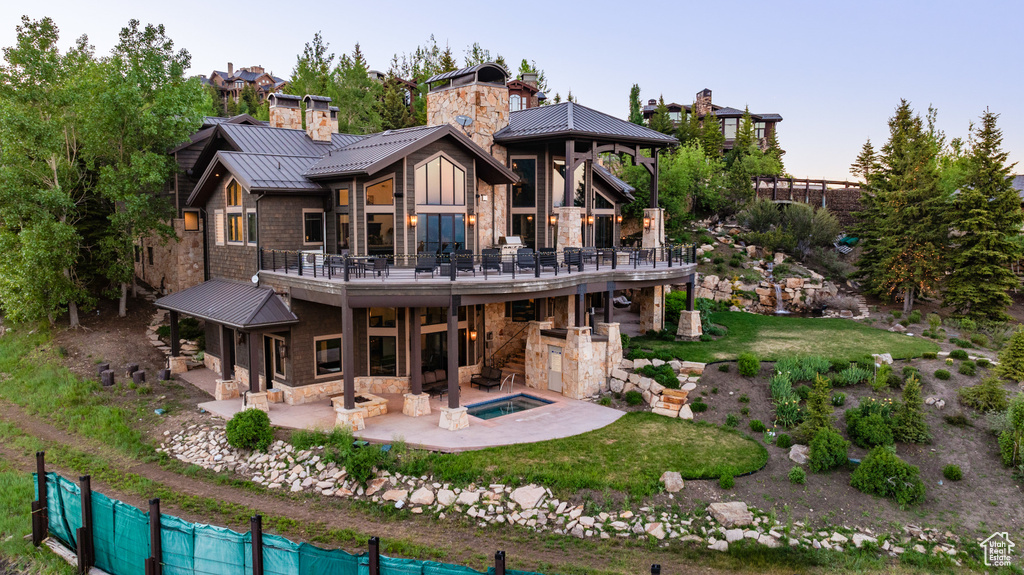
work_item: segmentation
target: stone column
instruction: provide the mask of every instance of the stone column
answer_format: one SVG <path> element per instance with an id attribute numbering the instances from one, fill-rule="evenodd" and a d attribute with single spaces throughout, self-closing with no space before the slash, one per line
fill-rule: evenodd
<path id="1" fill-rule="evenodd" d="M 677 330 L 676 339 L 680 341 L 697 341 L 703 333 L 701 320 L 699 311 L 691 311 L 685 310 L 681 312 Z"/>
<path id="2" fill-rule="evenodd" d="M 525 352 L 525 374 L 527 386 L 539 389 L 547 389 L 547 346 L 541 342 L 541 330 L 554 328 L 553 322 L 547 321 L 535 321 L 530 323 L 527 332 Z"/>
<path id="3" fill-rule="evenodd" d="M 583 399 L 598 394 L 601 384 L 601 378 L 598 365 L 594 358 L 590 327 L 569 327 L 562 358 L 562 367 L 563 395 L 575 399 Z"/>
<path id="4" fill-rule="evenodd" d="M 551 311 L 554 318 L 554 326 L 560 329 L 572 326 L 575 322 L 575 296 L 559 296 L 554 298 L 554 309 Z"/>
<path id="5" fill-rule="evenodd" d="M 618 368 L 621 363 L 623 355 L 621 335 L 620 334 L 620 324 L 602 322 L 597 324 L 594 333 L 607 336 L 608 341 L 604 358 L 600 358 L 602 367 L 601 380 L 602 391 L 607 390 L 606 385 L 611 375 L 612 370 Z"/>
<path id="6" fill-rule="evenodd" d="M 640 320 L 640 326 L 645 332 L 649 330 L 659 331 L 664 328 L 664 286 L 644 287 L 639 292 Z"/>
<path id="7" fill-rule="evenodd" d="M 661 248 L 665 242 L 663 209 L 659 208 L 644 208 L 644 220 L 650 219 L 650 226 L 643 229 L 642 244 L 643 249 Z"/>
<path id="8" fill-rule="evenodd" d="M 410 320 L 410 393 L 404 394 L 403 410 L 404 414 L 411 417 L 417 417 L 430 414 L 429 395 L 422 392 L 421 321 L 420 308 L 408 308 L 407 316 Z"/>
<path id="9" fill-rule="evenodd" d="M 583 247 L 581 228 L 583 208 L 568 206 L 556 208 L 558 216 L 557 229 L 557 242 L 556 246 L 559 251 L 563 250 L 568 247 Z"/>

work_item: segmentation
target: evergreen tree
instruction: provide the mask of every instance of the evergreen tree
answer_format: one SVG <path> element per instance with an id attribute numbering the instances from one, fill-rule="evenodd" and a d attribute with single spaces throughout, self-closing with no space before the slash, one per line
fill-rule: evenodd
<path id="1" fill-rule="evenodd" d="M 1005 379 L 1016 382 L 1020 382 L 1024 381 L 1024 325 L 1018 325 L 1018 326 L 1003 349 L 999 353 L 999 363 L 996 369 L 996 374 Z"/>
<path id="2" fill-rule="evenodd" d="M 437 73 L 443 73 L 458 70 L 458 66 L 453 56 L 450 46 L 446 46 L 439 59 Z"/>
<path id="3" fill-rule="evenodd" d="M 337 96 L 334 100 L 338 108 L 339 131 L 343 133 L 366 134 L 381 131 L 381 119 L 379 113 L 379 103 L 383 89 L 380 83 L 368 77 L 368 66 L 359 44 L 357 42 L 351 55 L 342 55 L 335 73 L 338 82 Z"/>
<path id="4" fill-rule="evenodd" d="M 879 163 L 877 155 L 869 138 L 863 146 L 861 152 L 857 157 L 855 161 L 850 167 L 850 172 L 853 176 L 864 178 L 865 180 L 879 168 Z"/>
<path id="5" fill-rule="evenodd" d="M 820 430 L 835 430 L 834 423 L 832 419 L 833 407 L 831 401 L 832 388 L 829 380 L 821 375 L 816 373 L 811 392 L 806 402 L 806 415 L 800 429 L 809 437 L 814 437 Z"/>
<path id="6" fill-rule="evenodd" d="M 1019 236 L 1024 220 L 1017 191 L 1012 186 L 1012 164 L 1007 164 L 1008 154 L 1002 148 L 1002 132 L 996 125 L 998 115 L 986 110 L 974 135 L 973 145 L 966 164 L 965 181 L 954 200 L 950 224 L 955 233 L 955 248 L 951 250 L 951 270 L 945 281 L 944 305 L 952 306 L 957 313 L 977 320 L 1010 321 L 1006 310 L 1013 303 L 1009 291 L 1019 286 L 1019 281 L 1009 266 L 1022 255 L 1012 238 Z"/>
<path id="7" fill-rule="evenodd" d="M 675 132 L 675 128 L 671 119 L 663 97 L 659 97 L 658 104 L 654 112 L 649 121 L 649 127 L 653 130 L 670 135 Z"/>
<path id="8" fill-rule="evenodd" d="M 720 158 L 722 155 L 722 150 L 725 142 L 725 138 L 722 132 L 720 123 L 714 112 L 710 112 L 702 119 L 701 136 L 702 147 L 706 155 L 711 158 Z"/>
<path id="9" fill-rule="evenodd" d="M 894 415 L 893 434 L 896 441 L 908 443 L 927 443 L 930 439 L 930 435 L 928 425 L 925 419 L 924 406 L 919 378 L 912 376 L 906 380 L 902 393 L 902 401 L 897 407 Z"/>
<path id="10" fill-rule="evenodd" d="M 747 107 L 741 120 L 738 132 L 735 139 L 732 152 L 737 155 L 752 153 L 751 147 L 760 149 L 756 140 L 752 118 Z"/>
<path id="11" fill-rule="evenodd" d="M 856 232 L 864 244 L 856 276 L 864 280 L 866 291 L 882 297 L 902 299 L 905 313 L 909 313 L 917 296 L 934 292 L 945 269 L 945 245 L 947 232 L 944 220 L 948 203 L 939 186 L 938 157 L 941 151 L 939 135 L 925 128 L 921 117 L 914 114 L 907 101 L 903 100 L 889 122 L 890 139 L 883 147 L 878 170 L 870 175 L 862 193 L 863 210 L 857 214 L 859 222 Z"/>
<path id="12" fill-rule="evenodd" d="M 482 47 L 479 42 L 475 42 L 470 46 L 466 48 L 465 55 L 465 67 L 468 67 L 483 63 L 492 61 L 490 51 Z"/>
<path id="13" fill-rule="evenodd" d="M 640 89 L 638 84 L 634 84 L 630 90 L 629 101 L 629 114 L 628 121 L 635 124 L 640 125 L 644 124 L 641 101 L 640 98 Z"/>
<path id="14" fill-rule="evenodd" d="M 520 78 L 524 75 L 522 74 L 533 73 L 537 74 L 537 87 L 540 92 L 548 93 L 548 89 L 547 78 L 543 70 L 538 67 L 536 61 L 528 61 L 524 58 L 521 62 L 517 74 Z"/>
<path id="15" fill-rule="evenodd" d="M 319 30 L 314 36 L 311 42 L 306 42 L 302 54 L 297 57 L 297 61 L 286 89 L 289 94 L 303 96 L 308 94 L 326 96 L 334 99 L 337 95 L 337 87 L 334 76 L 335 54 L 329 52 L 329 43 L 324 42 Z"/>
<path id="16" fill-rule="evenodd" d="M 386 130 L 399 129 L 411 126 L 412 119 L 405 99 L 405 89 L 395 76 L 389 76 L 384 85 L 383 96 L 380 106 L 379 113 L 381 120 L 381 129 Z"/>
<path id="17" fill-rule="evenodd" d="M 258 116 L 261 105 L 257 94 L 253 85 L 247 83 L 244 87 L 240 95 L 239 109 L 239 113 L 249 114 L 254 117 Z"/>
<path id="18" fill-rule="evenodd" d="M 785 173 L 785 170 L 782 158 L 786 153 L 780 146 L 777 136 L 777 129 L 772 128 L 767 139 L 767 145 L 764 153 L 769 156 L 778 163 L 779 171 L 780 175 Z"/>
<path id="19" fill-rule="evenodd" d="M 553 99 L 553 103 L 556 104 L 560 103 L 562 100 L 560 93 L 556 92 L 556 93 Z"/>
<path id="20" fill-rule="evenodd" d="M 680 122 L 675 135 L 682 145 L 694 141 L 700 142 L 702 133 L 701 128 L 700 121 L 697 116 L 693 111 L 695 106 L 691 106 L 689 113 L 684 111 L 685 115 L 684 121 Z"/>

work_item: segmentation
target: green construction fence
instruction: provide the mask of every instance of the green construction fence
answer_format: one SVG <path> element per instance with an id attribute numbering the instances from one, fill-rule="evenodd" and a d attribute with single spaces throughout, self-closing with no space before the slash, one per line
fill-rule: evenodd
<path id="1" fill-rule="evenodd" d="M 240 533 L 226 528 L 189 522 L 168 514 L 160 514 L 160 535 L 163 575 L 248 575 L 252 573 L 252 532 Z M 92 496 L 94 562 L 96 567 L 113 575 L 137 575 L 143 573 L 146 560 L 150 557 L 149 513 L 94 491 Z M 341 549 L 322 549 L 306 543 L 296 543 L 277 535 L 263 534 L 263 574 L 268 575 L 369 575 L 369 553 L 351 554 Z M 71 550 L 77 549 L 76 532 L 82 525 L 81 491 L 77 484 L 52 472 L 46 474 L 49 534 Z M 387 557 L 380 555 L 380 575 L 494 575 L 494 566 L 484 572 L 453 564 Z M 536 573 L 505 569 L 507 575 L 541 575 Z M 38 500 L 38 481 L 35 494 Z"/>

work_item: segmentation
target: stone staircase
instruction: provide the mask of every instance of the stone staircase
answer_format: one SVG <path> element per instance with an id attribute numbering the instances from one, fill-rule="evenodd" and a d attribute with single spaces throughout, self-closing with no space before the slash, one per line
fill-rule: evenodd
<path id="1" fill-rule="evenodd" d="M 501 368 L 502 374 L 502 381 L 504 382 L 505 378 L 511 375 L 515 374 L 515 384 L 521 384 L 525 383 L 525 350 L 517 350 L 508 356 L 505 360 L 504 364 Z"/>

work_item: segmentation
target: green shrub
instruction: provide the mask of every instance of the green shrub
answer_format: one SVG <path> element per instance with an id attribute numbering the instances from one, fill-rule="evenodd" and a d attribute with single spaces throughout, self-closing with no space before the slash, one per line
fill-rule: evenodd
<path id="1" fill-rule="evenodd" d="M 869 354 L 865 354 L 855 360 L 856 365 L 862 368 L 873 372 L 877 363 L 874 357 Z"/>
<path id="2" fill-rule="evenodd" d="M 1014 398 L 1006 414 L 1006 428 L 1000 433 L 998 443 L 1002 462 L 1006 465 L 1016 468 L 1024 464 L 1024 392 Z"/>
<path id="3" fill-rule="evenodd" d="M 851 486 L 865 493 L 892 498 L 902 507 L 918 503 L 925 497 L 925 487 L 919 476 L 919 470 L 916 466 L 906 463 L 893 452 L 885 447 L 875 447 L 854 471 L 851 477 Z"/>
<path id="4" fill-rule="evenodd" d="M 955 349 L 949 352 L 949 357 L 957 360 L 965 360 L 969 359 L 968 353 L 964 350 L 960 349 Z"/>
<path id="5" fill-rule="evenodd" d="M 805 484 L 806 480 L 806 473 L 804 469 L 798 465 L 793 467 L 792 467 L 788 474 L 788 477 L 791 483 L 800 485 Z"/>
<path id="6" fill-rule="evenodd" d="M 860 447 L 868 448 L 880 445 L 891 445 L 894 441 L 890 423 L 880 413 L 871 413 L 863 416 L 860 408 L 848 410 L 845 414 L 847 425 L 847 433 L 854 444 Z"/>
<path id="7" fill-rule="evenodd" d="M 921 314 L 920 310 L 914 309 L 916 310 L 912 310 L 908 316 L 908 324 L 918 324 L 921 320 Z"/>
<path id="8" fill-rule="evenodd" d="M 943 467 L 943 476 L 947 479 L 951 481 L 959 481 L 962 479 L 963 475 L 962 471 L 959 465 L 950 464 Z"/>
<path id="9" fill-rule="evenodd" d="M 924 359 L 936 359 L 937 357 L 937 352 L 923 352 L 921 357 Z"/>
<path id="10" fill-rule="evenodd" d="M 730 427 L 736 428 L 739 424 L 739 419 L 736 415 L 732 414 L 728 414 L 726 418 L 725 424 Z"/>
<path id="11" fill-rule="evenodd" d="M 871 384 L 872 389 L 876 392 L 880 392 L 889 386 L 889 376 L 892 375 L 892 369 L 891 365 L 883 363 L 878 369 Z"/>
<path id="12" fill-rule="evenodd" d="M 872 372 L 854 365 L 851 365 L 833 376 L 832 381 L 835 386 L 842 387 L 855 385 L 868 380 L 872 376 Z"/>
<path id="13" fill-rule="evenodd" d="M 911 376 L 907 380 L 902 393 L 901 401 L 894 410 L 892 428 L 894 439 L 907 443 L 927 443 L 930 439 L 930 432 L 925 416 L 920 380 L 915 376 Z"/>
<path id="14" fill-rule="evenodd" d="M 979 333 L 975 333 L 970 336 L 970 341 L 975 345 L 982 348 L 986 348 L 990 346 L 990 341 L 988 337 L 984 334 Z"/>
<path id="15" fill-rule="evenodd" d="M 708 405 L 699 398 L 690 404 L 692 413 L 700 413 L 708 411 Z"/>
<path id="16" fill-rule="evenodd" d="M 795 426 L 801 421 L 802 417 L 799 403 L 800 399 L 793 390 L 789 373 L 775 373 L 769 379 L 769 390 L 776 413 L 776 424 L 788 428 Z"/>
<path id="17" fill-rule="evenodd" d="M 891 313 L 894 319 L 900 319 L 902 316 L 902 311 L 898 310 L 892 310 Z"/>
<path id="18" fill-rule="evenodd" d="M 738 398 L 738 402 L 741 403 L 745 404 L 750 402 L 750 397 L 746 394 L 741 394 Z"/>
<path id="19" fill-rule="evenodd" d="M 767 429 L 763 422 L 755 419 L 750 421 L 749 424 L 751 431 L 758 433 L 763 433 Z"/>
<path id="20" fill-rule="evenodd" d="M 932 331 L 938 331 L 941 326 L 942 322 L 941 318 L 938 314 L 934 313 L 930 313 L 925 317 Z"/>
<path id="21" fill-rule="evenodd" d="M 976 364 L 972 361 L 968 360 L 961 363 L 958 368 L 958 372 L 963 375 L 970 376 L 976 375 Z"/>
<path id="22" fill-rule="evenodd" d="M 911 366 L 904 366 L 901 372 L 903 380 L 905 380 L 912 376 L 920 378 L 920 371 L 917 367 Z"/>
<path id="23" fill-rule="evenodd" d="M 725 262 L 725 258 L 723 256 L 717 255 L 713 258 L 712 259 L 712 263 L 716 265 L 722 264 Z"/>
<path id="24" fill-rule="evenodd" d="M 704 342 L 708 342 L 713 341 L 713 337 L 710 334 L 706 333 L 702 333 L 699 337 L 699 341 Z"/>
<path id="25" fill-rule="evenodd" d="M 810 395 L 811 391 L 810 387 L 806 385 L 801 385 L 793 388 L 794 393 L 798 396 L 800 400 L 807 400 Z"/>
<path id="26" fill-rule="evenodd" d="M 625 350 L 631 348 L 631 338 L 628 334 L 620 333 L 621 348 Z"/>
<path id="27" fill-rule="evenodd" d="M 705 335 L 716 337 L 722 337 L 727 334 L 727 330 L 720 326 L 713 324 L 707 324 L 703 329 Z"/>
<path id="28" fill-rule="evenodd" d="M 722 489 L 731 489 L 735 486 L 734 476 L 731 474 L 725 473 L 720 476 L 719 484 Z"/>
<path id="29" fill-rule="evenodd" d="M 940 380 L 949 380 L 951 377 L 949 370 L 939 369 L 934 372 L 935 377 Z"/>
<path id="30" fill-rule="evenodd" d="M 959 400 L 965 405 L 979 411 L 985 412 L 1006 410 L 1008 406 L 1008 395 L 1001 382 L 996 377 L 986 377 L 980 383 L 974 386 L 960 388 L 958 394 Z"/>
<path id="31" fill-rule="evenodd" d="M 810 449 L 808 461 L 810 469 L 815 472 L 824 472 L 845 465 L 849 459 L 847 455 L 850 444 L 838 432 L 831 428 L 818 429 L 809 445 Z"/>
<path id="32" fill-rule="evenodd" d="M 636 406 L 641 404 L 644 400 L 641 392 L 635 390 L 631 390 L 625 393 L 624 398 L 628 406 Z"/>
<path id="33" fill-rule="evenodd" d="M 729 372 L 730 370 L 730 364 L 726 363 L 723 363 L 718 365 L 718 370 L 721 372 Z"/>
<path id="34" fill-rule="evenodd" d="M 1020 381 L 1024 380 L 1024 325 L 1020 325 L 1010 337 L 1008 342 L 999 354 L 999 364 L 996 368 L 996 373 L 1001 377 L 1014 381 Z"/>
<path id="35" fill-rule="evenodd" d="M 663 364 L 656 367 L 652 365 L 647 365 L 636 371 L 639 375 L 653 379 L 658 383 L 667 388 L 678 389 L 680 384 L 675 371 L 669 364 Z"/>
<path id="36" fill-rule="evenodd" d="M 740 411 L 743 416 L 748 416 L 750 412 L 750 408 L 748 407 L 743 407 Z"/>
<path id="37" fill-rule="evenodd" d="M 840 392 L 832 395 L 831 402 L 833 406 L 840 407 L 844 405 L 846 401 L 846 397 L 847 397 L 845 393 Z"/>
<path id="38" fill-rule="evenodd" d="M 967 416 L 962 413 L 943 416 L 943 420 L 948 424 L 957 427 L 973 427 L 973 424 Z"/>
<path id="39" fill-rule="evenodd" d="M 854 363 L 844 359 L 834 359 L 830 361 L 831 371 L 837 373 L 845 369 Z"/>
<path id="40" fill-rule="evenodd" d="M 273 432 L 268 414 L 258 409 L 246 409 L 235 414 L 226 424 L 226 437 L 229 444 L 234 448 L 265 451 L 273 441 Z"/>
<path id="41" fill-rule="evenodd" d="M 612 401 L 610 396 L 603 396 L 598 401 L 599 405 L 606 406 L 606 407 L 611 405 Z"/>
<path id="42" fill-rule="evenodd" d="M 791 437 L 787 434 L 779 434 L 776 439 L 775 443 L 777 447 L 784 449 L 788 449 L 793 445 Z"/>
<path id="43" fill-rule="evenodd" d="M 986 358 L 977 358 L 976 363 L 977 367 L 982 368 L 988 368 L 992 365 L 991 364 L 990 360 Z"/>
<path id="44" fill-rule="evenodd" d="M 746 377 L 756 377 L 760 371 L 760 361 L 757 355 L 747 352 L 739 355 L 737 361 L 737 367 L 740 374 Z"/>

